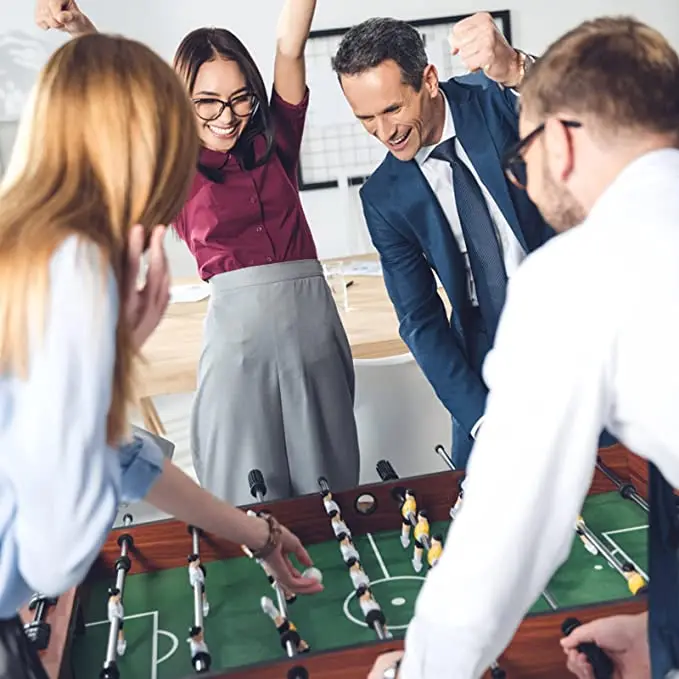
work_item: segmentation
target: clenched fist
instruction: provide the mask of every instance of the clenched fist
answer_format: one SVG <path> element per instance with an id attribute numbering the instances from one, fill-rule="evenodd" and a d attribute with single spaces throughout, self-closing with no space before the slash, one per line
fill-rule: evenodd
<path id="1" fill-rule="evenodd" d="M 35 15 L 36 24 L 44 30 L 57 29 L 67 33 L 73 37 L 97 31 L 89 19 L 80 9 L 74 0 L 37 0 Z"/>
<path id="2" fill-rule="evenodd" d="M 475 14 L 460 21 L 454 25 L 450 38 L 452 53 L 460 56 L 465 66 L 472 72 L 482 69 L 489 78 L 509 87 L 518 86 L 520 79 L 521 66 L 519 53 L 509 45 L 490 14 L 485 12 Z"/>

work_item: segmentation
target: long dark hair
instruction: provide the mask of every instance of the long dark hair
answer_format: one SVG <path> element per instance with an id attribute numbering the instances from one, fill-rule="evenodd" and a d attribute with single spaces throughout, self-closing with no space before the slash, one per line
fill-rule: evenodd
<path id="1" fill-rule="evenodd" d="M 244 44 L 231 32 L 222 28 L 199 28 L 186 35 L 177 49 L 174 59 L 174 66 L 180 77 L 184 82 L 190 97 L 193 90 L 199 69 L 204 63 L 219 58 L 235 61 L 244 75 L 249 89 L 254 93 L 258 103 L 258 107 L 240 136 L 231 152 L 236 158 L 243 169 L 250 170 L 267 163 L 274 147 L 274 128 L 266 88 L 258 67 Z M 212 181 L 224 181 L 221 171 L 207 167 L 199 163 L 198 170 Z M 255 155 L 253 139 L 262 134 L 266 141 L 265 152 L 258 159 Z"/>

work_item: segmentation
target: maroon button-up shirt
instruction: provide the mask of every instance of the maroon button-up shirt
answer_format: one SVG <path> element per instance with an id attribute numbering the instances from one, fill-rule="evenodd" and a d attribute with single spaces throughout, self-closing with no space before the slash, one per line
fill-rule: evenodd
<path id="1" fill-rule="evenodd" d="M 316 248 L 300 201 L 297 177 L 301 140 L 308 106 L 309 91 L 299 105 L 289 105 L 274 92 L 271 99 L 271 109 L 275 127 L 275 142 L 274 149 L 267 163 L 250 171 L 242 170 L 233 155 L 202 149 L 200 161 L 206 166 L 222 168 L 224 183 L 216 183 L 197 172 L 187 201 L 173 226 L 195 257 L 201 278 L 207 280 L 214 275 L 241 268 L 277 262 L 317 258 Z M 265 138 L 260 137 L 254 140 L 256 157 L 262 156 L 265 148 Z"/>

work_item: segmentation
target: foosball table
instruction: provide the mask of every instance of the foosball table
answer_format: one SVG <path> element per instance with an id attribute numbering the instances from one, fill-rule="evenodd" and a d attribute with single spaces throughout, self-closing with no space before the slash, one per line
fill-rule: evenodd
<path id="1" fill-rule="evenodd" d="M 462 473 L 452 471 L 401 480 L 386 461 L 378 465 L 383 482 L 333 494 L 325 479 L 319 479 L 319 493 L 267 504 L 265 479 L 255 472 L 249 478 L 255 501 L 249 510 L 270 512 L 300 537 L 322 575 L 324 592 L 310 596 L 290 596 L 243 548 L 169 519 L 135 526 L 133 516 L 111 534 L 85 582 L 46 607 L 33 602 L 33 610 L 23 611 L 29 637 L 40 638 L 43 648 L 40 653 L 50 679 L 93 679 L 99 677 L 130 679 L 183 679 L 197 674 L 226 679 L 365 679 L 378 653 L 400 648 L 417 596 L 428 570 L 435 567 L 459 498 Z M 488 672 L 488 676 L 512 679 L 570 678 L 559 643 L 565 619 L 588 621 L 598 617 L 644 611 L 647 561 L 646 463 L 619 445 L 603 450 L 581 515 L 575 523 L 572 552 L 525 618 L 508 648 Z"/>

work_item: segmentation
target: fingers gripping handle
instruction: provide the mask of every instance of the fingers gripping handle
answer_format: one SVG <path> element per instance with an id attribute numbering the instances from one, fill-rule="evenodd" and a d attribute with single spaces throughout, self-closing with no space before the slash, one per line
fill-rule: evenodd
<path id="1" fill-rule="evenodd" d="M 608 655 L 596 644 L 592 642 L 583 642 L 577 646 L 578 651 L 584 654 L 592 667 L 595 679 L 612 679 L 614 671 L 614 664 Z M 577 618 L 567 618 L 562 624 L 562 633 L 567 636 L 575 629 L 582 624 Z"/>

